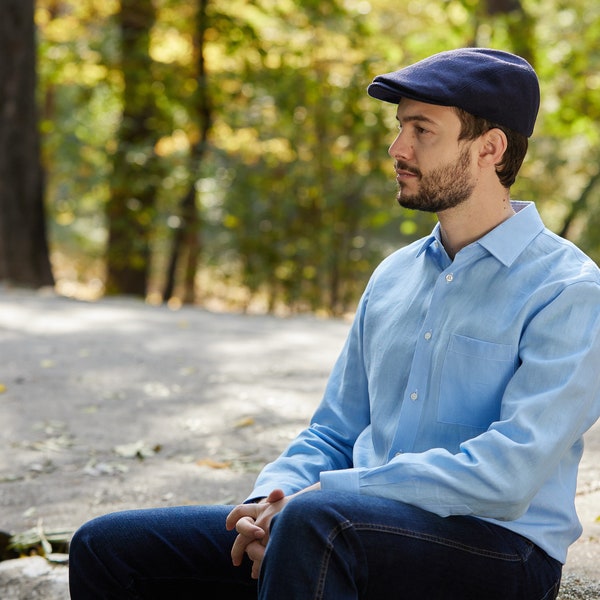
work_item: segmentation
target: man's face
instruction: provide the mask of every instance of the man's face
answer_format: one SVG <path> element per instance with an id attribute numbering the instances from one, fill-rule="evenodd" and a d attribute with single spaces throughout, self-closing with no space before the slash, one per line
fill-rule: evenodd
<path id="1" fill-rule="evenodd" d="M 467 200 L 471 195 L 475 186 L 475 181 L 472 166 L 471 142 L 458 141 L 461 126 L 460 121 L 454 109 L 406 99 L 402 99 L 398 107 L 397 114 L 400 131 L 389 149 L 389 153 L 395 162 L 396 177 L 399 187 L 397 199 L 400 205 L 406 208 L 438 213 L 457 206 Z"/>

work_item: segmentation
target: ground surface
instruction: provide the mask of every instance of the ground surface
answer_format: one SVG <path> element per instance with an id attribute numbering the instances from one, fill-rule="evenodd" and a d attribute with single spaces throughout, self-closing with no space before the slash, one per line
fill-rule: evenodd
<path id="1" fill-rule="evenodd" d="M 346 320 L 324 320 L 311 317 L 287 318 L 213 313 L 189 306 L 175 311 L 124 298 L 87 303 L 43 293 L 0 287 L 0 480 L 0 529 L 13 535 L 39 526 L 45 532 L 73 530 L 91 517 L 118 509 L 148 506 L 241 501 L 250 490 L 259 467 L 275 457 L 307 420 L 320 399 L 328 374 L 343 343 L 349 324 Z M 586 451 L 580 473 L 577 507 L 585 530 L 580 540 L 572 547 L 565 570 L 572 591 L 565 589 L 563 598 L 599 598 L 600 591 L 600 427 L 598 423 L 586 436 Z M 40 584 L 49 577 L 45 563 L 20 561 L 0 563 L 0 599 L 67 598 L 65 568 L 52 569 L 53 583 Z M 22 591 L 28 568 L 37 590 Z"/>

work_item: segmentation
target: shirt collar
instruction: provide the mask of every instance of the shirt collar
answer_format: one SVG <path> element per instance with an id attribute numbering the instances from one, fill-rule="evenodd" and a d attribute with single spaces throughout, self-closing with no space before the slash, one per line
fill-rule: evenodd
<path id="1" fill-rule="evenodd" d="M 511 201 L 512 206 L 516 214 L 499 225 L 476 242 L 506 266 L 510 266 L 540 232 L 544 231 L 544 225 L 534 203 L 533 202 Z"/>
<path id="2" fill-rule="evenodd" d="M 422 243 L 420 248 L 417 253 L 417 257 L 427 250 L 430 246 L 436 242 L 441 244 L 440 226 L 438 222 L 434 228 L 430 236 L 424 239 Z"/>
<path id="3" fill-rule="evenodd" d="M 506 266 L 510 266 L 537 235 L 545 228 L 534 202 L 510 201 L 516 214 L 499 225 L 476 242 L 502 263 Z M 431 235 L 424 239 L 417 255 L 418 257 L 437 241 L 441 245 L 441 235 L 439 222 L 433 230 Z"/>

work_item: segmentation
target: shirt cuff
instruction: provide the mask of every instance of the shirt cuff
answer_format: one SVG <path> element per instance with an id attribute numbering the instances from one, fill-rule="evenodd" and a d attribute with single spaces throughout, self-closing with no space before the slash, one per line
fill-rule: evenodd
<path id="1" fill-rule="evenodd" d="M 320 481 L 322 489 L 327 490 L 342 491 L 356 493 L 360 493 L 359 479 L 360 469 L 342 469 L 344 470 L 326 471 L 320 473 Z"/>
<path id="2" fill-rule="evenodd" d="M 266 498 L 266 496 L 259 496 L 257 497 L 251 496 L 243 502 L 243 504 L 258 503 L 262 500 Z"/>

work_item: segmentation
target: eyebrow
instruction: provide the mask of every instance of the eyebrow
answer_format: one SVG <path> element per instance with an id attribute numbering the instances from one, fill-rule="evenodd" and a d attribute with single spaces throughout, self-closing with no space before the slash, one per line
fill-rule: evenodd
<path id="1" fill-rule="evenodd" d="M 437 122 L 430 118 L 424 115 L 420 114 L 410 115 L 404 116 L 401 120 L 396 114 L 396 120 L 399 122 L 404 123 L 408 122 L 421 121 L 433 124 L 433 125 L 437 125 Z"/>

